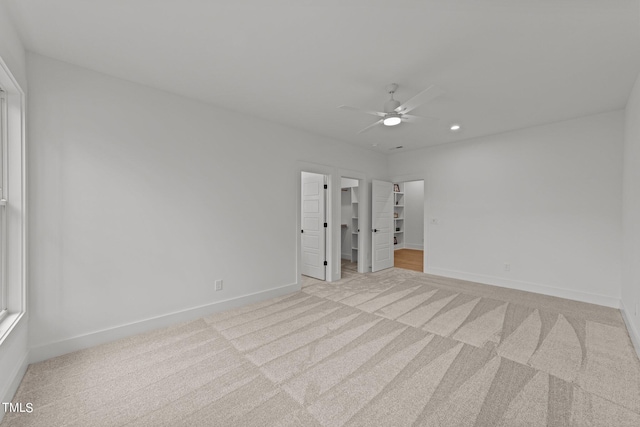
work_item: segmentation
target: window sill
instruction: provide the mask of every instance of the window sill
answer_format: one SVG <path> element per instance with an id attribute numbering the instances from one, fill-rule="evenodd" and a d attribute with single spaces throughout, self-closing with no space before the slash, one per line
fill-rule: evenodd
<path id="1" fill-rule="evenodd" d="M 9 312 L 4 311 L 0 318 L 0 347 L 7 338 L 23 316 L 24 312 L 15 313 Z"/>

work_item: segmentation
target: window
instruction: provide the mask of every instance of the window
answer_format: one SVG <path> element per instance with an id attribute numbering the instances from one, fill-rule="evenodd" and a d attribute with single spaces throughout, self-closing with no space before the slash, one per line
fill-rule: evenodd
<path id="1" fill-rule="evenodd" d="M 0 57 L 0 346 L 26 313 L 26 232 L 25 143 L 25 96 L 18 83 L 10 72 L 4 61 Z"/>
<path id="2" fill-rule="evenodd" d="M 0 322 L 7 315 L 7 293 L 5 273 L 6 267 L 6 212 L 5 185 L 6 179 L 5 172 L 7 169 L 5 164 L 7 143 L 7 109 L 5 92 L 0 86 Z"/>

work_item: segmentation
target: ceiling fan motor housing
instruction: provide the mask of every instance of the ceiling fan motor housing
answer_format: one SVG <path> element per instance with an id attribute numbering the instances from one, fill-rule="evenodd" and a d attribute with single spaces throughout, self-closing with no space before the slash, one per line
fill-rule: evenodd
<path id="1" fill-rule="evenodd" d="M 384 105 L 384 112 L 387 113 L 391 113 L 396 112 L 396 108 L 397 108 L 401 105 L 400 102 L 394 99 L 389 99 Z"/>

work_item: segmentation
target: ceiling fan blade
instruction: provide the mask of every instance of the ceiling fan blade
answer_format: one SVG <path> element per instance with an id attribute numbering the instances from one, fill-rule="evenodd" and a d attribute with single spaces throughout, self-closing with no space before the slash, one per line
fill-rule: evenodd
<path id="1" fill-rule="evenodd" d="M 395 109 L 396 112 L 400 112 L 405 113 L 409 112 L 418 107 L 428 102 L 445 93 L 445 91 L 440 87 L 436 85 L 432 85 L 423 91 L 419 93 Z"/>
<path id="2" fill-rule="evenodd" d="M 413 122 L 421 122 L 426 120 L 433 121 L 437 121 L 441 120 L 435 117 L 423 116 L 418 116 L 406 114 L 402 114 L 402 120 L 408 122 L 412 123 Z"/>
<path id="3" fill-rule="evenodd" d="M 358 134 L 362 133 L 374 127 L 379 124 L 381 124 L 383 120 L 381 119 L 359 131 L 356 133 Z"/>
<path id="4" fill-rule="evenodd" d="M 384 117 L 386 113 L 359 109 L 359 108 L 349 106 L 345 105 L 342 105 L 337 108 L 348 110 L 364 113 L 380 117 Z"/>

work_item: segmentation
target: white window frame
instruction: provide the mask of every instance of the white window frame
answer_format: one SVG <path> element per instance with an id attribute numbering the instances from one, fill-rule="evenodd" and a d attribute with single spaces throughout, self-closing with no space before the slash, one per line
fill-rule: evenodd
<path id="1" fill-rule="evenodd" d="M 26 208 L 26 191 L 25 94 L 1 57 L 0 59 L 0 87 L 3 91 L 0 112 L 2 123 L 0 130 L 0 240 L 0 345 L 1 347 L 11 332 L 27 314 L 27 256 L 26 239 L 27 235 L 26 224 L 27 213 Z"/>
<path id="2" fill-rule="evenodd" d="M 7 140 L 8 136 L 7 129 L 7 104 L 6 93 L 0 86 L 0 323 L 7 315 L 7 294 L 6 269 L 6 210 L 5 185 L 7 182 L 7 167 L 6 163 L 7 153 Z"/>

